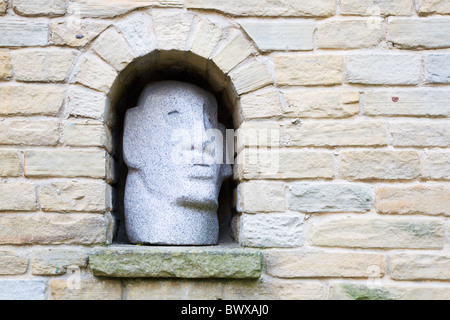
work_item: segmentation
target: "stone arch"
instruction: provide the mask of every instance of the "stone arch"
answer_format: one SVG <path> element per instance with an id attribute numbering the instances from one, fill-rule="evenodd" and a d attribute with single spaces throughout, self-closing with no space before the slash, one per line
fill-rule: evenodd
<path id="1" fill-rule="evenodd" d="M 124 17 L 106 29 L 87 46 L 74 66 L 67 95 L 72 104 L 81 104 L 89 97 L 97 99 L 97 105 L 103 105 L 105 111 L 97 110 L 97 118 L 102 119 L 108 132 L 117 125 L 117 110 L 127 92 L 139 91 L 139 87 L 136 83 L 146 83 L 158 77 L 155 73 L 166 72 L 178 75 L 183 74 L 195 78 L 194 82 L 203 81 L 220 100 L 222 105 L 230 111 L 233 128 L 238 129 L 245 120 L 240 101 L 241 95 L 275 84 L 271 63 L 259 53 L 256 47 L 239 27 L 223 17 L 212 16 L 204 17 L 199 14 L 176 9 L 154 9 L 150 11 L 137 11 Z M 114 168 L 113 161 L 107 161 L 105 176 L 110 183 L 117 181 L 118 177 L 114 177 Z M 112 159 L 114 151 L 111 147 L 107 158 Z M 241 176 L 235 172 L 235 178 Z"/>

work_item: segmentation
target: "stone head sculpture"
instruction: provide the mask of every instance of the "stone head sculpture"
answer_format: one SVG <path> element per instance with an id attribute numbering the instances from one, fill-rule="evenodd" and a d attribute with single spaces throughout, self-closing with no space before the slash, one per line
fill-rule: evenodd
<path id="1" fill-rule="evenodd" d="M 125 190 L 125 213 L 127 234 L 132 243 L 163 245 L 217 245 L 219 229 L 217 213 L 219 192 L 223 181 L 232 175 L 231 165 L 224 164 L 224 144 L 219 137 L 224 136 L 225 127 L 218 123 L 218 106 L 215 97 L 208 92 L 192 84 L 173 81 L 164 81 L 150 84 L 143 91 L 139 99 L 138 106 L 127 111 L 125 122 L 123 147 L 124 151 L 124 159 L 129 169 Z M 223 133 L 213 137 L 210 132 Z"/>

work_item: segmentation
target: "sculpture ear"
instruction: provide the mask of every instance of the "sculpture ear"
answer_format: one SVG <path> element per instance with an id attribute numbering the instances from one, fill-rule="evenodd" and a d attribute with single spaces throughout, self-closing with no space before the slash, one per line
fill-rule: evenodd
<path id="1" fill-rule="evenodd" d="M 125 118 L 123 140 L 123 154 L 125 162 L 129 168 L 138 169 L 141 167 L 141 163 L 142 155 L 137 151 L 142 149 L 135 146 L 141 141 L 140 136 L 140 132 L 139 127 L 132 124 L 138 123 L 137 119 L 140 117 L 140 109 L 136 107 L 127 111 Z"/>

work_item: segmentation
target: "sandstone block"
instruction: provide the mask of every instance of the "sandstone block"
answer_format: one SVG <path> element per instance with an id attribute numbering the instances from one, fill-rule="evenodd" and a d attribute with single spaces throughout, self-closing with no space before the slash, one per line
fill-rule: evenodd
<path id="1" fill-rule="evenodd" d="M 450 54 L 441 54 L 437 55 L 429 55 L 426 59 L 425 65 L 426 71 L 426 78 L 427 82 L 432 83 L 441 83 L 446 84 L 450 83 Z"/>
<path id="2" fill-rule="evenodd" d="M 254 91 L 263 87 L 273 84 L 273 79 L 267 63 L 263 61 L 252 61 L 234 69 L 230 74 L 231 79 L 237 93 L 239 95 Z"/>
<path id="3" fill-rule="evenodd" d="M 68 267 L 72 267 L 85 268 L 87 265 L 87 255 L 85 252 L 77 250 L 55 249 L 39 249 L 33 251 L 31 255 L 32 275 L 42 275 L 46 276 L 66 274 Z"/>
<path id="4" fill-rule="evenodd" d="M 158 48 L 161 50 L 177 50 L 184 51 L 186 50 L 188 37 L 192 27 L 194 15 L 176 12 L 168 12 L 164 10 L 153 10 L 152 15 L 154 23 L 154 28 L 157 40 L 158 40 Z"/>
<path id="5" fill-rule="evenodd" d="M 57 145 L 59 138 L 59 134 L 58 130 L 59 126 L 57 119 L 37 120 L 26 120 L 10 118 L 0 120 L 0 143 L 4 145 Z"/>
<path id="6" fill-rule="evenodd" d="M 418 11 L 419 15 L 441 14 L 450 14 L 450 3 L 446 0 L 418 0 L 417 4 L 418 6 Z"/>
<path id="7" fill-rule="evenodd" d="M 5 50 L 0 50 L 0 80 L 6 80 L 11 78 L 12 76 L 12 65 L 10 52 Z"/>
<path id="8" fill-rule="evenodd" d="M 2 30 L 2 36 L 0 39 L 0 46 L 16 47 L 27 46 L 44 46 L 48 44 L 49 23 L 45 20 L 36 19 L 31 21 L 24 19 L 14 19 L 12 20 L 4 20 L 0 21 L 0 30 Z"/>
<path id="9" fill-rule="evenodd" d="M 450 128 L 446 121 L 439 121 L 418 122 L 399 122 L 391 123 L 389 126 L 393 139 L 393 145 L 401 147 L 446 147 L 450 146 Z"/>
<path id="10" fill-rule="evenodd" d="M 54 44 L 61 45 L 66 45 L 72 47 L 82 47 L 86 45 L 108 27 L 111 22 L 103 21 L 96 21 L 80 19 L 76 20 L 74 17 L 72 20 L 68 19 L 62 20 L 52 20 L 50 26 L 51 36 L 51 40 Z"/>
<path id="11" fill-rule="evenodd" d="M 71 122 L 65 124 L 63 132 L 64 139 L 64 143 L 68 146 L 85 147 L 101 147 L 106 149 L 109 153 L 112 149 L 112 141 L 111 134 L 108 128 L 106 128 L 104 124 L 100 123 L 86 122 Z"/>
<path id="12" fill-rule="evenodd" d="M 390 254 L 390 277 L 396 280 L 450 280 L 450 255 L 445 253 L 441 254 L 427 254 L 405 253 Z"/>
<path id="13" fill-rule="evenodd" d="M 422 177 L 426 179 L 437 180 L 450 180 L 450 152 L 428 151 L 424 157 L 422 165 L 423 166 Z"/>
<path id="14" fill-rule="evenodd" d="M 262 90 L 253 93 L 245 94 L 241 96 L 241 108 L 245 119 L 268 118 L 273 117 L 277 117 L 282 115 L 282 108 L 278 91 L 268 90 Z"/>
<path id="15" fill-rule="evenodd" d="M 0 300 L 45 300 L 46 297 L 45 292 L 46 285 L 46 281 L 42 280 L 30 280 L 13 279 L 9 280 L 0 280 Z"/>
<path id="16" fill-rule="evenodd" d="M 383 15 L 381 16 L 393 15 L 408 16 L 412 14 L 413 4 L 408 0 L 342 0 L 341 5 L 341 13 L 344 15 L 355 15 L 372 16 L 376 16 Z"/>
<path id="17" fill-rule="evenodd" d="M 15 177 L 19 176 L 20 172 L 20 161 L 18 151 L 14 150 L 8 150 L 4 149 L 4 150 L 0 149 L 0 177 Z"/>
<path id="18" fill-rule="evenodd" d="M 33 16 L 40 15 L 51 16 L 64 15 L 66 12 L 66 0 L 15 0 L 13 4 L 14 10 L 19 14 L 25 16 Z"/>
<path id="19" fill-rule="evenodd" d="M 107 112 L 109 108 L 110 104 L 108 97 L 103 93 L 99 92 L 80 86 L 69 86 L 68 93 L 68 97 L 66 101 L 66 107 L 69 115 L 77 117 L 82 117 L 95 119 L 102 120 Z"/>
<path id="20" fill-rule="evenodd" d="M 99 58 L 93 55 L 88 55 L 84 57 L 80 63 L 79 63 L 77 72 L 75 78 L 75 82 L 79 83 L 91 88 L 108 94 L 114 82 L 117 77 L 117 73 L 115 69 Z"/>
<path id="21" fill-rule="evenodd" d="M 195 54 L 206 59 L 210 57 L 214 50 L 217 46 L 222 38 L 223 31 L 222 27 L 208 20 L 203 19 L 198 21 L 200 19 L 194 18 L 194 32 L 191 46 L 190 51 Z"/>
<path id="22" fill-rule="evenodd" d="M 110 28 L 103 32 L 93 44 L 93 50 L 109 63 L 112 66 L 119 71 L 121 71 L 128 66 L 134 58 L 128 45 L 125 41 L 114 28 Z"/>
<path id="23" fill-rule="evenodd" d="M 0 183 L 0 211 L 32 211 L 36 210 L 36 195 L 35 186 L 33 183 L 20 181 L 5 181 Z"/>
<path id="24" fill-rule="evenodd" d="M 283 182 L 251 181 L 250 182 L 240 183 L 238 193 L 239 193 L 238 208 L 241 212 L 285 212 L 284 184 Z"/>
<path id="25" fill-rule="evenodd" d="M 82 279 L 79 284 L 79 288 L 71 287 L 70 281 L 64 280 L 53 280 L 50 285 L 51 289 L 51 299 L 54 300 L 122 300 L 122 285 L 121 281 L 110 280 Z"/>
<path id="26" fill-rule="evenodd" d="M 252 54 L 254 51 L 250 44 L 244 37 L 239 34 L 232 34 L 225 42 L 215 53 L 211 58 L 214 63 L 226 74 Z"/>
<path id="27" fill-rule="evenodd" d="M 16 254 L 12 251 L 0 251 L 0 275 L 17 275 L 26 273 L 28 266 L 28 259 L 20 256 Z"/>

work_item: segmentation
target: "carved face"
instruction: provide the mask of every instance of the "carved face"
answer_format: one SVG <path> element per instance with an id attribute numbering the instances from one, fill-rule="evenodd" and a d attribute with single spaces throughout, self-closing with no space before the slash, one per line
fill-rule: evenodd
<path id="1" fill-rule="evenodd" d="M 129 175 L 135 175 L 134 179 L 138 179 L 147 192 L 162 198 L 176 206 L 198 208 L 202 210 L 217 210 L 218 194 L 223 181 L 232 174 L 230 165 L 223 164 L 225 151 L 224 147 L 225 127 L 219 123 L 217 118 L 218 108 L 215 97 L 202 89 L 190 84 L 171 81 L 165 81 L 152 84 L 146 87 L 142 93 L 137 107 L 132 109 L 128 110 L 125 121 L 124 138 L 124 159 L 129 168 Z"/>

